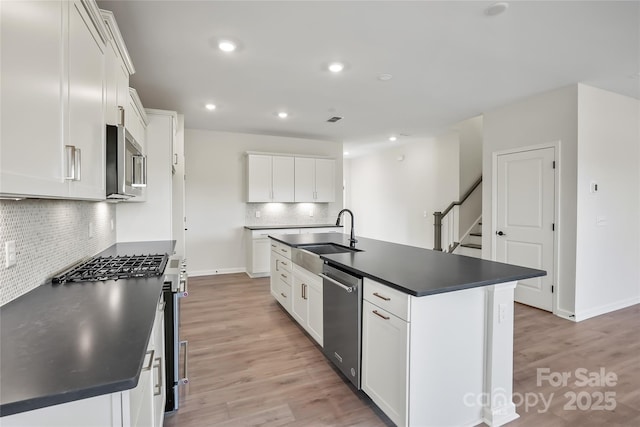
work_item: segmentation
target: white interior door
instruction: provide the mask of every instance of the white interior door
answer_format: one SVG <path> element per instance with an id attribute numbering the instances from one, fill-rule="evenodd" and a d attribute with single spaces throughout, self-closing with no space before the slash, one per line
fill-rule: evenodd
<path id="1" fill-rule="evenodd" d="M 519 281 L 515 293 L 516 301 L 549 311 L 553 310 L 552 286 L 555 282 L 554 273 L 555 171 L 554 167 L 555 151 L 554 147 L 497 155 L 497 208 L 495 236 L 496 261 L 548 271 L 546 276 Z"/>

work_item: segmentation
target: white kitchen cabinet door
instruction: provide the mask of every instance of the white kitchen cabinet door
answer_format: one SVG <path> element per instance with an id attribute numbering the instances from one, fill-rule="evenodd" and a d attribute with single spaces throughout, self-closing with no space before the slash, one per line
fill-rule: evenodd
<path id="1" fill-rule="evenodd" d="M 408 387 L 409 383 L 408 360 L 409 353 L 408 349 L 409 323 L 404 321 L 390 313 L 364 300 L 363 305 L 362 344 L 362 389 L 397 426 L 407 426 L 408 402 Z"/>
<path id="2" fill-rule="evenodd" d="M 315 202 L 315 159 L 311 158 L 303 158 L 295 157 L 295 202 Z"/>
<path id="3" fill-rule="evenodd" d="M 129 109 L 129 91 L 130 69 L 133 74 L 134 69 L 114 16 L 112 12 L 101 9 L 101 15 L 104 21 L 108 37 L 105 55 L 106 85 L 106 98 L 105 119 L 107 124 L 112 125 L 124 125 L 123 120 Z"/>
<path id="4" fill-rule="evenodd" d="M 249 154 L 247 163 L 248 183 L 247 192 L 248 202 L 270 202 L 273 200 L 272 187 L 272 156 L 266 155 L 257 155 Z"/>
<path id="5" fill-rule="evenodd" d="M 307 330 L 310 335 L 317 341 L 320 346 L 323 346 L 323 284 L 322 279 L 318 276 L 307 280 L 306 296 L 308 301 L 308 309 Z"/>
<path id="6" fill-rule="evenodd" d="M 335 160 L 331 159 L 307 158 L 295 157 L 295 202 L 333 202 L 335 199 Z"/>
<path id="7" fill-rule="evenodd" d="M 76 162 L 80 167 L 73 180 L 69 180 L 69 195 L 74 198 L 100 200 L 105 200 L 105 123 L 104 119 L 105 97 L 105 77 L 104 73 L 105 43 L 93 24 L 87 11 L 81 0 L 69 3 L 68 78 L 68 138 L 66 145 L 76 147 L 76 156 L 81 156 Z"/>
<path id="8" fill-rule="evenodd" d="M 151 392 L 153 403 L 152 401 L 153 423 L 149 425 L 156 427 L 161 427 L 163 424 L 166 399 L 165 366 L 165 351 L 164 328 L 164 314 L 165 300 L 161 298 L 156 315 L 153 328 L 154 342 L 154 347 L 155 353 L 152 368 L 152 388 Z"/>
<path id="9" fill-rule="evenodd" d="M 257 275 L 269 272 L 270 268 L 271 249 L 270 244 L 270 239 L 266 238 L 262 238 L 258 239 L 252 239 L 252 258 L 251 271 L 252 275 Z"/>
<path id="10" fill-rule="evenodd" d="M 128 88 L 129 93 L 128 102 L 129 107 L 125 112 L 124 124 L 126 129 L 128 130 L 135 140 L 142 147 L 143 153 L 147 153 L 146 144 L 146 130 L 149 122 L 146 114 L 136 90 L 132 88 Z M 173 149 L 172 145 L 170 146 L 169 156 L 170 158 Z M 171 144 L 173 144 L 173 134 L 168 138 L 171 138 Z M 172 133 L 175 126 L 172 126 Z"/>
<path id="11" fill-rule="evenodd" d="M 1 67 L 0 150 L 0 193 L 4 195 L 28 195 L 46 197 L 67 197 L 68 185 L 64 179 L 63 160 L 64 149 L 62 119 L 63 50 L 64 42 L 63 15 L 67 9 L 61 1 L 17 2 L 19 1 L 3 2 L 0 8 L 0 33 L 2 56 Z"/>
<path id="12" fill-rule="evenodd" d="M 277 246 L 274 241 L 270 239 L 271 254 L 270 261 L 270 290 L 271 294 L 274 298 L 278 299 L 279 285 L 279 278 L 278 274 L 279 270 L 279 260 L 278 255 L 276 252 Z"/>
<path id="13" fill-rule="evenodd" d="M 331 159 L 315 159 L 315 202 L 335 202 L 335 160 Z"/>
<path id="14" fill-rule="evenodd" d="M 294 275 L 292 287 L 292 315 L 302 326 L 306 328 L 308 316 L 308 301 L 306 295 L 306 289 L 308 285 L 305 277 L 297 272 Z"/>
<path id="15" fill-rule="evenodd" d="M 294 157 L 278 156 L 272 156 L 272 201 L 277 202 L 294 202 Z"/>

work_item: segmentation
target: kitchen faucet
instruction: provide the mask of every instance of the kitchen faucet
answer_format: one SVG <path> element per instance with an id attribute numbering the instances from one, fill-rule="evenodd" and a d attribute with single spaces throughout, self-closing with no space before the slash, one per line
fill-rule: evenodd
<path id="1" fill-rule="evenodd" d="M 341 224 L 341 219 L 342 215 L 344 212 L 348 212 L 350 214 L 351 218 L 351 226 L 349 242 L 350 242 L 350 247 L 355 248 L 355 244 L 359 241 L 355 239 L 354 230 L 354 216 L 352 211 L 348 209 L 342 209 L 338 214 L 337 220 L 336 222 L 336 226 L 340 226 Z"/>

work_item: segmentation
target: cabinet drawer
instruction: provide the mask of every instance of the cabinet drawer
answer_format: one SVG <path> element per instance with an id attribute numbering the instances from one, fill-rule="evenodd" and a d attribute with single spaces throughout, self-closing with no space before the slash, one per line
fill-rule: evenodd
<path id="1" fill-rule="evenodd" d="M 289 273 L 292 273 L 292 261 L 277 252 L 272 252 L 272 256 L 274 257 L 275 261 L 275 272 L 278 272 L 285 271 Z"/>
<path id="2" fill-rule="evenodd" d="M 276 252 L 276 254 L 278 254 L 290 260 L 291 258 L 291 247 L 278 242 L 272 239 L 271 242 L 271 250 Z"/>
<path id="3" fill-rule="evenodd" d="M 299 234 L 301 229 L 295 228 L 293 229 L 271 229 L 251 230 L 252 238 L 265 238 L 270 235 L 289 234 Z"/>
<path id="4" fill-rule="evenodd" d="M 410 314 L 410 300 L 409 295 L 377 282 L 368 278 L 364 278 L 364 291 L 363 298 L 368 301 L 404 320 L 409 322 Z"/>

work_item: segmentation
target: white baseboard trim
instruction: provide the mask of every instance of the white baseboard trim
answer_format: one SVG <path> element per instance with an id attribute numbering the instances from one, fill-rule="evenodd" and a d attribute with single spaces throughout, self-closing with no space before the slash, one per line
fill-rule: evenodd
<path id="1" fill-rule="evenodd" d="M 574 313 L 566 310 L 558 309 L 560 310 L 556 310 L 553 314 L 564 319 L 575 322 L 575 317 Z"/>
<path id="2" fill-rule="evenodd" d="M 218 269 L 208 270 L 188 271 L 189 277 L 195 277 L 213 275 L 229 274 L 242 273 L 246 273 L 246 268 L 222 268 Z"/>
<path id="3" fill-rule="evenodd" d="M 575 321 L 578 322 L 594 317 L 614 311 L 629 307 L 633 305 L 640 304 L 640 295 L 629 299 L 601 306 L 579 312 L 576 310 Z"/>
<path id="4" fill-rule="evenodd" d="M 493 408 L 485 407 L 484 412 L 483 421 L 489 426 L 494 427 L 498 427 L 508 423 L 518 418 L 519 418 L 519 414 L 517 414 L 515 405 L 511 401 L 506 404 L 498 407 Z"/>
<path id="5" fill-rule="evenodd" d="M 253 273 L 246 272 L 247 275 L 251 278 L 257 278 L 270 277 L 270 272 L 256 273 L 255 274 Z"/>

